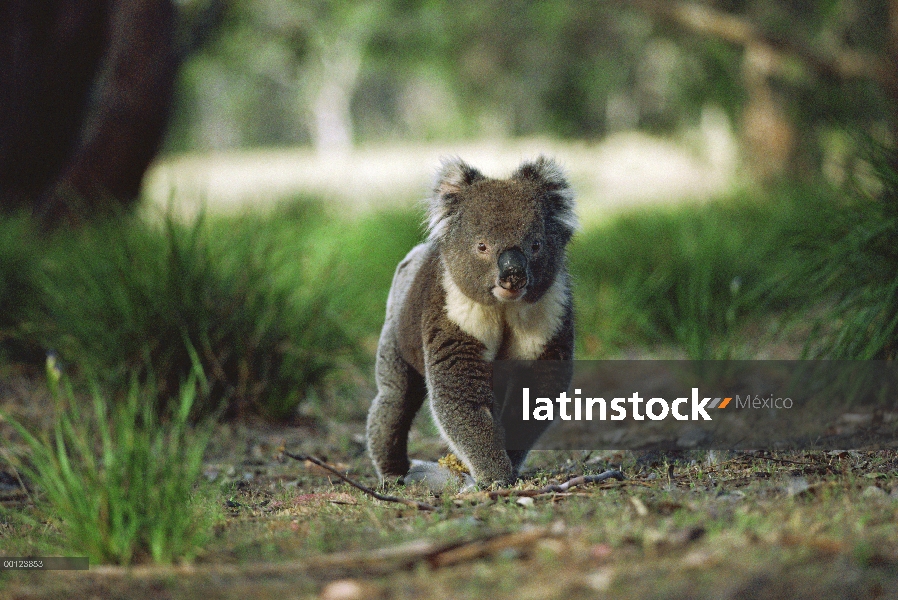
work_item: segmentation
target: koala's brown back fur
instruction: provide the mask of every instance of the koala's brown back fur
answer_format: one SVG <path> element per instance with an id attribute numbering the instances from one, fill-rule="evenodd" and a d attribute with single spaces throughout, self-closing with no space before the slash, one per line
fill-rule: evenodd
<path id="1" fill-rule="evenodd" d="M 382 478 L 401 478 L 408 471 L 407 436 L 414 416 L 428 395 L 435 422 L 454 453 L 468 466 L 478 483 L 512 483 L 528 452 L 506 450 L 502 408 L 495 406 L 492 391 L 492 360 L 508 358 L 570 360 L 573 355 L 573 306 L 563 252 L 575 225 L 570 189 L 553 162 L 541 159 L 522 165 L 509 180 L 490 180 L 460 161 L 446 162 L 438 179 L 430 215 L 431 239 L 413 249 L 398 267 L 392 285 L 377 355 L 376 375 L 379 392 L 368 416 L 369 451 Z M 533 443 L 543 429 L 532 433 Z"/>

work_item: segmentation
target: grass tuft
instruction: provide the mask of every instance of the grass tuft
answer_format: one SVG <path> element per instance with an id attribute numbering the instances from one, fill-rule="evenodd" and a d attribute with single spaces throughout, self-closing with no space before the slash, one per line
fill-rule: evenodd
<path id="1" fill-rule="evenodd" d="M 681 206 L 622 214 L 574 239 L 571 249 L 571 268 L 575 283 L 581 357 L 602 358 L 633 347 L 672 343 L 683 349 L 691 359 L 732 358 L 734 337 L 747 320 L 807 301 L 804 291 L 775 284 L 789 268 L 794 254 L 790 246 L 789 231 L 814 225 L 798 219 L 809 198 L 793 190 L 767 199 L 737 197 L 725 202 Z"/>
<path id="2" fill-rule="evenodd" d="M 874 193 L 855 190 L 841 202 L 830 204 L 825 210 L 825 218 L 818 218 L 819 228 L 800 239 L 803 260 L 793 271 L 789 280 L 809 287 L 818 297 L 829 299 L 830 305 L 818 321 L 805 351 L 809 356 L 839 359 L 898 359 L 898 157 L 898 152 L 868 142 L 868 160 L 881 187 Z"/>
<path id="3" fill-rule="evenodd" d="M 257 222 L 237 218 L 206 224 L 203 219 L 185 225 L 169 217 L 159 226 L 135 220 L 113 220 L 56 240 L 45 271 L 43 286 L 48 327 L 43 336 L 44 347 L 55 349 L 66 362 L 82 365 L 122 390 L 133 377 L 157 390 L 160 398 L 173 397 L 193 368 L 191 352 L 194 348 L 210 384 L 208 402 L 197 406 L 197 413 L 215 412 L 223 404 L 230 418 L 253 410 L 277 418 L 290 416 L 308 389 L 318 384 L 337 364 L 349 341 L 342 327 L 328 310 L 332 281 L 305 279 L 304 270 L 288 264 L 291 259 L 278 239 Z"/>
<path id="4" fill-rule="evenodd" d="M 134 384 L 123 402 L 111 402 L 95 389 L 90 410 L 81 407 L 67 380 L 60 381 L 52 369 L 47 370 L 56 403 L 56 421 L 51 431 L 37 437 L 16 421 L 9 420 L 24 439 L 30 452 L 19 468 L 38 488 L 38 506 L 60 530 L 67 550 L 79 555 L 87 554 L 93 563 L 129 564 L 149 560 L 160 563 L 192 559 L 208 539 L 215 513 L 199 501 L 202 495 L 195 487 L 200 478 L 203 454 L 212 431 L 210 425 L 190 426 L 189 421 L 199 386 L 196 376 L 192 376 L 181 389 L 171 418 L 161 421 L 153 405 Z"/>

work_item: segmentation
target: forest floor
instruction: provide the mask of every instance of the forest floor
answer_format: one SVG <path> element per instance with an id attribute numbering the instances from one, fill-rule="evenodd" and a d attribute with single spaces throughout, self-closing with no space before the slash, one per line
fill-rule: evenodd
<path id="1" fill-rule="evenodd" d="M 415 598 L 859 598 L 894 597 L 898 591 L 898 462 L 893 453 L 845 451 L 783 454 L 761 453 L 732 454 L 698 453 L 677 458 L 620 452 L 534 452 L 524 477 L 508 496 L 481 492 L 435 495 L 422 488 L 395 488 L 389 493 L 433 505 L 432 511 L 374 499 L 309 462 L 294 461 L 283 452 L 317 455 L 365 486 L 377 487 L 374 471 L 364 451 L 364 415 L 372 390 L 363 385 L 341 406 L 342 419 L 325 418 L 326 408 L 310 407 L 291 424 L 278 425 L 255 421 L 219 425 L 206 459 L 204 475 L 213 490 L 209 508 L 220 513 L 212 538 L 193 564 L 168 566 L 140 564 L 129 567 L 91 565 L 89 571 L 5 572 L 0 577 L 0 596 L 24 600 L 40 598 L 326 598 L 330 599 Z M 5 385 L 1 408 L 22 417 L 52 413 L 46 394 L 33 394 L 31 382 Z M 411 454 L 434 461 L 447 452 L 427 419 L 418 419 L 411 438 Z M 573 487 L 564 492 L 544 491 L 544 486 L 609 469 L 621 469 L 627 478 Z M 7 509 L 28 504 L 27 496 L 7 485 L 1 500 Z"/>

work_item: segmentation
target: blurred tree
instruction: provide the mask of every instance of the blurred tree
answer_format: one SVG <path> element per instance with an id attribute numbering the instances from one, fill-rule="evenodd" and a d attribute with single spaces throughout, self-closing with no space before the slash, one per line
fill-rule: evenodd
<path id="1" fill-rule="evenodd" d="M 460 4 L 446 0 L 313 0 L 230 0 L 229 16 L 214 45 L 190 60 L 182 80 L 178 126 L 170 141 L 170 148 L 210 148 L 246 145 L 311 144 L 319 148 L 343 148 L 355 142 L 541 135 L 591 139 L 632 128 L 667 134 L 697 125 L 707 105 L 722 107 L 738 127 L 751 166 L 765 178 L 779 173 L 808 174 L 825 170 L 837 178 L 850 176 L 855 157 L 847 130 L 860 129 L 884 141 L 895 141 L 898 99 L 896 79 L 896 0 L 824 0 L 820 2 L 757 0 L 618 0 L 606 3 L 552 0 L 537 3 L 496 0 Z M 211 0 L 181 0 L 187 5 Z"/>
<path id="2" fill-rule="evenodd" d="M 129 204 L 136 198 L 145 169 L 155 153 L 165 127 L 175 77 L 174 10 L 169 0 L 131 0 L 122 3 L 99 0 L 10 0 L 0 4 L 0 204 L 0 209 L 33 211 L 49 222 L 79 219 L 109 205 Z"/>
<path id="3" fill-rule="evenodd" d="M 370 38 L 375 30 L 389 18 L 390 2 L 376 3 L 372 0 L 345 2 L 334 0 L 317 0 L 299 3 L 288 0 L 230 1 L 221 29 L 207 50 L 188 63 L 182 87 L 182 117 L 173 144 L 182 146 L 227 147 L 234 145 L 310 142 L 321 151 L 346 150 L 355 138 L 351 109 Z M 188 8 L 203 4 L 203 0 L 187 1 Z M 195 111 L 198 106 L 212 107 L 212 111 Z M 194 126 L 194 133 L 182 131 Z"/>
<path id="4" fill-rule="evenodd" d="M 700 3 L 677 0 L 625 0 L 626 4 L 642 10 L 657 20 L 691 34 L 697 34 L 742 48 L 741 79 L 746 98 L 741 117 L 741 133 L 749 163 L 761 178 L 773 177 L 810 158 L 800 152 L 820 150 L 820 142 L 808 138 L 829 122 L 839 127 L 860 127 L 868 131 L 885 130 L 888 144 L 898 143 L 898 0 L 859 2 L 852 0 L 831 0 L 813 3 L 793 1 L 773 2 L 766 0 L 724 0 Z"/>
<path id="5" fill-rule="evenodd" d="M 225 24 L 213 45 L 189 61 L 181 83 L 177 127 L 170 141 L 170 148 L 218 148 L 241 145 L 310 143 L 320 148 L 367 140 L 518 135 L 552 133 L 588 139 L 608 132 L 607 116 L 611 114 L 614 130 L 630 126 L 632 110 L 608 110 L 608 97 L 616 96 L 618 108 L 630 99 L 623 91 L 631 81 L 651 79 L 652 73 L 637 73 L 649 21 L 643 15 L 617 15 L 589 2 L 520 3 L 492 0 L 460 6 L 445 0 L 319 1 L 301 3 L 294 0 L 233 0 Z M 678 121 L 676 102 L 668 102 L 647 119 L 663 130 Z M 646 93 L 631 96 L 647 106 L 657 99 Z"/>
<path id="6" fill-rule="evenodd" d="M 375 1 L 348 3 L 337 0 L 328 1 L 320 0 L 303 4 L 308 12 L 304 23 L 308 24 L 309 52 L 305 62 L 305 93 L 312 118 L 312 136 L 314 146 L 320 151 L 344 151 L 352 146 L 354 137 L 350 105 L 358 83 L 367 43 L 377 22 L 378 10 Z"/>

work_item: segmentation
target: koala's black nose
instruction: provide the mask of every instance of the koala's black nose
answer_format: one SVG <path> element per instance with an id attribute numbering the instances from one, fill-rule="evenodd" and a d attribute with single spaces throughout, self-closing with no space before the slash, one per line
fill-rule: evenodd
<path id="1" fill-rule="evenodd" d="M 511 290 L 518 290 L 526 286 L 528 282 L 527 275 L 527 268 L 528 264 L 526 256 L 519 250 L 515 249 L 510 249 L 503 252 L 498 258 L 499 280 L 501 287 Z"/>

